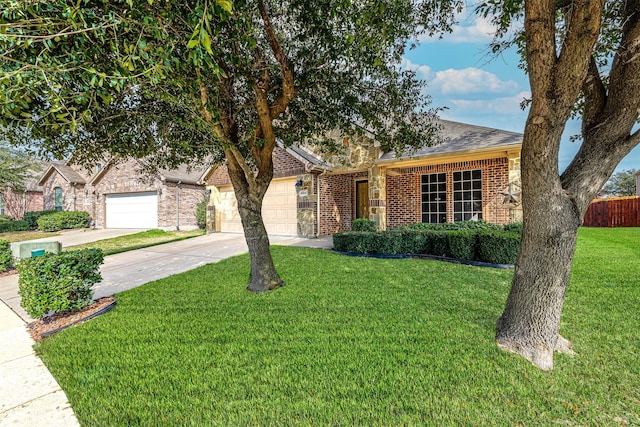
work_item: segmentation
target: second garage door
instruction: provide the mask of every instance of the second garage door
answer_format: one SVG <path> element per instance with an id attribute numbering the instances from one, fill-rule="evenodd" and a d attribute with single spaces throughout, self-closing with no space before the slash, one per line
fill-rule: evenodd
<path id="1" fill-rule="evenodd" d="M 157 192 L 148 193 L 115 194 L 106 196 L 106 228 L 157 228 L 158 224 L 158 207 Z"/>
<path id="2" fill-rule="evenodd" d="M 262 211 L 266 229 L 269 234 L 297 236 L 297 205 L 295 185 L 295 179 L 272 181 L 265 195 Z M 237 202 L 231 186 L 220 188 L 221 204 L 219 208 L 221 213 L 221 232 L 243 232 L 243 230 L 237 208 Z"/>

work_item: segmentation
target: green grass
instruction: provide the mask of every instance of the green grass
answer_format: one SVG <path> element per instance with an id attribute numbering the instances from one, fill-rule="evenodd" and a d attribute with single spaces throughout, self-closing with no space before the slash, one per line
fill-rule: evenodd
<path id="1" fill-rule="evenodd" d="M 106 256 L 127 251 L 149 247 L 166 243 L 183 240 L 205 234 L 204 230 L 182 231 L 173 231 L 169 232 L 157 229 L 153 229 L 142 232 L 108 239 L 99 240 L 95 242 L 69 247 L 70 250 L 76 250 L 88 248 L 97 248 L 102 250 Z"/>
<path id="2" fill-rule="evenodd" d="M 248 256 L 235 257 L 119 294 L 116 309 L 79 327 L 71 328 L 41 342 L 36 349 L 65 391 L 83 426 L 160 425 L 527 425 L 640 425 L 640 365 L 638 361 L 640 318 L 640 229 L 583 229 L 580 234 L 573 275 L 567 294 L 561 333 L 572 341 L 578 357 L 558 355 L 554 371 L 542 372 L 520 357 L 500 351 L 494 344 L 494 326 L 506 299 L 512 272 L 424 260 L 388 260 L 347 257 L 315 249 L 273 247 L 274 259 L 288 286 L 270 293 L 256 296 L 244 290 L 248 273 Z"/>
<path id="3" fill-rule="evenodd" d="M 0 239 L 5 240 L 11 242 L 20 242 L 25 241 L 53 237 L 61 234 L 57 232 L 45 232 L 34 230 L 31 231 L 10 232 L 4 233 L 0 233 Z"/>

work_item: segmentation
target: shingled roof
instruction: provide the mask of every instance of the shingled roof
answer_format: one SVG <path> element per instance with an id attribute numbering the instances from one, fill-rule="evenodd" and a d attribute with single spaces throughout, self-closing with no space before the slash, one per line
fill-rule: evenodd
<path id="1" fill-rule="evenodd" d="M 415 151 L 407 150 L 398 158 L 394 152 L 388 152 L 381 156 L 379 160 L 383 162 L 390 161 L 396 161 L 402 159 L 411 159 L 439 155 L 471 152 L 486 151 L 498 149 L 515 149 L 521 147 L 523 135 L 519 133 L 450 121 L 444 120 L 438 120 L 438 124 L 441 125 L 441 129 L 440 134 L 443 139 L 442 143 L 434 146 L 421 148 Z"/>
<path id="2" fill-rule="evenodd" d="M 38 185 L 42 185 L 50 175 L 52 172 L 56 171 L 68 182 L 74 184 L 86 184 L 86 180 L 69 166 L 63 162 L 52 162 L 38 181 Z"/>

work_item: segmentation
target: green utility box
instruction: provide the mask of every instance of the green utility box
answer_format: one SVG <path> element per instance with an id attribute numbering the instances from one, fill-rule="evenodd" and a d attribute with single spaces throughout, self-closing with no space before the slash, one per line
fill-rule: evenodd
<path id="1" fill-rule="evenodd" d="M 61 253 L 62 247 L 61 242 L 54 241 L 49 242 L 16 242 L 11 244 L 11 248 L 12 254 L 15 259 L 22 259 L 37 256 L 42 256 L 46 252 L 57 254 Z"/>

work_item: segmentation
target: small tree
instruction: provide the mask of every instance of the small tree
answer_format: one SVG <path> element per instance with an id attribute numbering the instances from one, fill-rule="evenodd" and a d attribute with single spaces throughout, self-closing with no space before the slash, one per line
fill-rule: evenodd
<path id="1" fill-rule="evenodd" d="M 601 191 L 605 194 L 615 196 L 632 196 L 636 195 L 636 175 L 637 171 L 634 169 L 629 169 L 618 172 L 611 176 L 611 177 L 603 187 Z"/>

